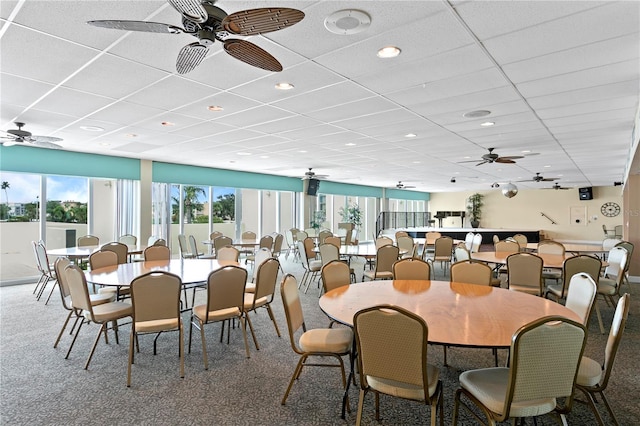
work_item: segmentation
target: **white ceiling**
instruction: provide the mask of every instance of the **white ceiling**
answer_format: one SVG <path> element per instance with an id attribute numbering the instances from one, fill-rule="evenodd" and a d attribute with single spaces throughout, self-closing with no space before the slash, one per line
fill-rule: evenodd
<path id="1" fill-rule="evenodd" d="M 0 100 L 0 130 L 15 128 L 13 121 L 23 121 L 33 134 L 60 137 L 65 150 L 96 153 L 289 176 L 302 176 L 308 167 L 334 181 L 392 188 L 399 180 L 426 192 L 489 189 L 491 183 L 530 179 L 537 172 L 566 186 L 607 186 L 624 179 L 631 153 L 631 136 L 640 94 L 640 1 L 249 1 L 221 0 L 216 4 L 228 13 L 267 5 L 298 8 L 306 14 L 302 22 L 282 31 L 246 38 L 276 56 L 285 69 L 280 73 L 267 72 L 231 58 L 216 43 L 201 66 L 185 76 L 175 73 L 175 59 L 181 47 L 196 40 L 189 35 L 138 33 L 92 27 L 85 21 L 99 19 L 147 20 L 181 26 L 180 15 L 163 0 L 127 1 L 0 1 Z M 324 18 L 341 9 L 359 9 L 371 15 L 371 27 L 356 35 L 335 35 L 324 28 Z M 479 159 L 491 146 L 502 156 L 525 155 L 515 164 L 485 164 L 477 167 L 468 159 Z M 401 48 L 401 55 L 393 59 L 378 59 L 376 50 L 389 44 Z M 463 113 L 480 109 L 492 111 L 488 118 L 464 119 Z M 550 187 L 551 183 L 521 182 L 519 188 Z M 274 90 L 274 84 L 287 81 L 296 87 L 289 91 Z M 82 126 L 101 126 L 102 132 L 83 131 Z M 223 112 L 208 111 L 210 104 L 224 107 Z M 479 127 L 484 120 L 496 122 L 493 127 Z M 163 121 L 173 122 L 175 126 L 161 127 Z"/>

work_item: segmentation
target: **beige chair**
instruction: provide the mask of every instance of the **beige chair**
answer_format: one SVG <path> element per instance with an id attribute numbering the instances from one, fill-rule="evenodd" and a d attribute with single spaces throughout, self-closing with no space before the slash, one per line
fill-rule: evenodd
<path id="1" fill-rule="evenodd" d="M 270 318 L 274 325 L 278 337 L 281 337 L 276 320 L 270 305 L 274 299 L 277 277 L 280 268 L 280 264 L 278 260 L 274 258 L 269 258 L 259 265 L 255 277 L 255 292 L 245 292 L 243 308 L 246 320 L 249 326 L 256 349 L 259 349 L 253 326 L 250 318 L 249 313 L 260 308 L 265 308 Z"/>
<path id="2" fill-rule="evenodd" d="M 79 247 L 94 246 L 98 246 L 99 244 L 99 238 L 95 236 L 89 235 L 84 235 L 86 236 L 82 236 L 77 239 L 77 246 Z"/>
<path id="3" fill-rule="evenodd" d="M 278 233 L 274 235 L 273 240 L 273 245 L 272 256 L 276 258 L 279 258 L 282 253 L 282 248 L 284 239 L 283 235 Z"/>
<path id="4" fill-rule="evenodd" d="M 90 254 L 88 263 L 91 270 L 93 270 L 110 267 L 116 270 L 118 263 L 118 256 L 116 252 L 108 250 L 99 250 Z M 129 287 L 102 287 L 98 289 L 98 294 L 111 295 L 117 299 L 129 294 Z M 93 286 L 94 290 L 95 293 L 95 286 Z"/>
<path id="5" fill-rule="evenodd" d="M 239 261 L 240 251 L 236 247 L 230 246 L 225 246 L 220 248 L 220 249 L 216 251 L 216 259 L 219 261 L 226 261 L 237 262 Z"/>
<path id="6" fill-rule="evenodd" d="M 506 261 L 507 271 L 507 283 L 510 290 L 522 292 L 538 296 L 542 296 L 544 291 L 542 276 L 543 263 L 543 259 L 534 254 L 522 252 L 518 252 L 508 256 Z"/>
<path id="7" fill-rule="evenodd" d="M 266 260 L 273 257 L 271 251 L 266 248 L 262 248 L 257 251 L 255 255 L 253 271 L 251 279 L 247 284 L 245 288 L 245 292 L 255 292 L 255 284 L 254 282 L 257 274 L 257 270 L 258 266 L 262 264 Z"/>
<path id="8" fill-rule="evenodd" d="M 537 253 L 540 254 L 565 255 L 565 247 L 560 243 L 550 240 L 542 240 L 538 245 Z M 552 279 L 556 281 L 556 284 L 559 283 L 562 278 L 562 272 L 557 270 L 549 269 L 543 269 L 543 279 Z"/>
<path id="9" fill-rule="evenodd" d="M 298 292 L 296 278 L 289 273 L 283 279 L 280 290 L 289 332 L 291 346 L 294 352 L 300 355 L 298 362 L 282 400 L 281 405 L 285 404 L 294 382 L 299 378 L 303 368 L 307 366 L 336 367 L 340 368 L 343 390 L 346 386 L 346 378 L 342 356 L 351 355 L 353 336 L 351 329 L 344 327 L 333 329 L 329 328 L 307 329 Z M 339 363 L 307 363 L 309 357 L 332 357 L 337 359 Z"/>
<path id="10" fill-rule="evenodd" d="M 195 258 L 196 256 L 193 255 L 189 248 L 186 236 L 184 234 L 180 234 L 179 233 L 178 238 L 180 257 L 183 259 Z"/>
<path id="11" fill-rule="evenodd" d="M 407 231 L 396 231 L 395 234 L 396 241 L 398 241 L 398 238 L 403 237 L 409 237 L 409 235 Z"/>
<path id="12" fill-rule="evenodd" d="M 454 249 L 454 259 L 457 263 L 457 261 L 470 260 L 471 256 L 469 251 L 465 243 L 463 242 L 459 242 Z"/>
<path id="13" fill-rule="evenodd" d="M 341 246 L 341 238 L 336 236 L 326 237 L 324 243 L 327 244 L 332 244 L 338 248 L 339 250 Z"/>
<path id="14" fill-rule="evenodd" d="M 41 241 L 37 242 L 32 242 L 36 258 L 37 267 L 41 275 L 33 292 L 37 295 L 37 300 L 40 300 L 45 288 L 49 281 L 53 281 L 54 283 L 45 303 L 47 304 L 56 286 L 56 277 L 55 271 L 51 269 L 44 242 Z"/>
<path id="15" fill-rule="evenodd" d="M 160 246 L 167 246 L 167 243 L 165 239 L 161 238 L 157 238 L 154 242 L 153 245 Z"/>
<path id="16" fill-rule="evenodd" d="M 417 247 L 414 248 L 414 242 L 412 237 L 406 236 L 401 236 L 396 239 L 397 245 L 403 257 L 411 258 L 415 256 L 415 252 Z"/>
<path id="17" fill-rule="evenodd" d="M 526 250 L 527 245 L 528 243 L 528 239 L 525 235 L 521 234 L 514 234 L 513 238 L 519 245 L 520 246 L 520 250 L 522 251 Z"/>
<path id="18" fill-rule="evenodd" d="M 520 252 L 520 246 L 516 241 L 506 240 L 503 241 L 499 241 L 494 244 L 494 249 L 496 253 L 500 252 L 501 253 L 506 253 L 511 254 Z"/>
<path id="19" fill-rule="evenodd" d="M 435 243 L 433 257 L 425 260 L 430 261 L 432 265 L 436 262 L 440 262 L 441 267 L 445 273 L 448 267 L 451 262 L 452 253 L 453 249 L 453 239 L 446 236 L 444 236 L 437 239 Z"/>
<path id="20" fill-rule="evenodd" d="M 306 282 L 306 288 L 310 287 L 310 283 L 319 275 L 322 265 L 322 260 L 315 260 L 315 254 L 313 251 L 313 241 L 311 238 L 307 237 L 304 241 L 298 240 L 298 251 L 301 259 L 304 272 L 302 279 L 299 284 L 302 288 Z M 309 251 L 306 247 L 311 247 L 311 252 L 314 256 L 309 258 Z"/>
<path id="21" fill-rule="evenodd" d="M 571 277 L 569 286 L 566 297 L 565 306 L 573 311 L 580 316 L 582 324 L 587 327 L 595 299 L 597 289 L 597 285 L 591 276 L 584 272 L 580 272 Z"/>
<path id="22" fill-rule="evenodd" d="M 393 279 L 393 264 L 398 260 L 399 250 L 397 246 L 391 245 L 384 245 L 377 249 L 375 264 L 373 270 L 366 270 L 363 277 L 369 278 L 370 280 L 387 279 Z"/>
<path id="23" fill-rule="evenodd" d="M 376 250 L 377 249 L 386 245 L 393 245 L 393 241 L 391 238 L 382 236 L 383 237 L 378 237 L 375 241 Z"/>
<path id="24" fill-rule="evenodd" d="M 614 247 L 619 244 L 623 240 L 616 238 L 607 238 L 603 240 L 602 246 L 604 251 L 607 252 Z"/>
<path id="25" fill-rule="evenodd" d="M 269 250 L 270 254 L 272 254 L 272 250 L 274 242 L 274 240 L 273 236 L 269 235 L 264 235 L 266 236 L 261 237 L 257 250 L 265 249 Z M 255 252 L 252 251 L 245 259 L 245 263 L 251 262 L 255 262 Z"/>
<path id="26" fill-rule="evenodd" d="M 473 284 L 490 286 L 492 282 L 492 271 L 491 267 L 484 263 L 472 261 L 460 261 L 451 265 L 450 272 L 450 282 L 457 282 Z"/>
<path id="27" fill-rule="evenodd" d="M 64 270 L 67 266 L 73 264 L 67 257 L 59 257 L 54 264 L 54 268 L 57 278 L 58 276 L 59 289 L 63 308 L 69 312 L 61 329 L 57 337 L 53 347 L 56 348 L 59 343 L 71 317 L 75 315 L 75 321 L 72 327 L 72 331 L 77 326 L 77 322 L 82 319 L 82 312 L 74 308 L 72 302 L 69 288 Z M 115 294 L 89 294 L 90 303 L 94 306 L 114 301 L 115 299 Z"/>
<path id="28" fill-rule="evenodd" d="M 112 251 L 116 253 L 118 258 L 118 264 L 123 264 L 128 262 L 128 246 L 125 244 L 117 242 L 112 242 L 105 244 L 101 247 L 100 251 Z"/>
<path id="29" fill-rule="evenodd" d="M 296 241 L 303 241 L 309 237 L 309 235 L 306 231 L 298 230 L 297 230 L 296 234 L 295 232 Z"/>
<path id="30" fill-rule="evenodd" d="M 223 321 L 220 339 L 222 341 L 224 330 L 224 324 L 227 323 L 227 343 L 229 343 L 229 335 L 231 326 L 229 322 L 234 319 L 239 319 L 241 326 L 247 359 L 250 355 L 246 331 L 244 303 L 245 299 L 245 288 L 247 277 L 247 271 L 237 266 L 226 266 L 210 273 L 207 282 L 207 303 L 203 305 L 197 305 L 193 307 L 190 325 L 188 351 L 191 352 L 192 330 L 194 326 L 200 331 L 202 344 L 204 367 L 208 371 L 208 359 L 204 329 L 205 324 Z"/>
<path id="31" fill-rule="evenodd" d="M 462 399 L 466 399 L 485 414 L 487 424 L 506 421 L 510 419 L 532 417 L 554 412 L 560 415 L 566 425 L 564 414 L 571 410 L 573 400 L 572 396 L 580 361 L 586 342 L 586 328 L 581 324 L 560 316 L 548 316 L 532 322 L 522 327 L 514 333 L 510 350 L 510 367 L 490 368 L 465 371 L 459 377 L 460 386 L 456 392 L 453 419 L 453 425 L 457 425 L 460 405 L 473 414 L 472 408 Z M 559 405 L 558 398 L 564 398 L 564 405 Z M 549 362 L 554 362 L 551 371 Z"/>
<path id="32" fill-rule="evenodd" d="M 334 260 L 340 260 L 339 250 L 336 246 L 332 244 L 324 243 L 325 244 L 320 244 L 319 248 L 320 258 L 323 266 L 330 262 Z"/>
<path id="33" fill-rule="evenodd" d="M 331 231 L 327 230 L 323 230 L 319 232 L 318 237 L 318 243 L 319 245 L 324 243 L 325 239 L 330 236 L 333 236 L 333 233 Z"/>
<path id="34" fill-rule="evenodd" d="M 551 295 L 557 302 L 565 298 L 568 290 L 569 283 L 573 275 L 582 272 L 586 273 L 592 277 L 596 283 L 598 283 L 601 266 L 601 261 L 597 257 L 586 255 L 578 255 L 567 259 L 563 262 L 562 275 L 562 281 L 558 284 L 548 284 L 545 291 L 545 297 L 549 298 Z"/>
<path id="35" fill-rule="evenodd" d="M 224 236 L 220 236 L 213 240 L 214 253 L 215 252 L 216 253 L 222 248 L 226 246 L 230 246 L 233 244 L 233 240 L 229 237 Z"/>
<path id="36" fill-rule="evenodd" d="M 297 229 L 293 228 L 285 231 L 285 241 L 287 245 L 287 250 L 285 253 L 285 259 L 288 259 L 289 255 L 294 254 L 294 260 L 297 255 L 297 251 L 296 244 L 297 240 L 296 237 Z M 295 229 L 295 234 L 294 232 Z"/>
<path id="37" fill-rule="evenodd" d="M 628 292 L 631 293 L 631 286 L 629 280 L 629 268 L 631 264 L 631 261 L 634 250 L 634 244 L 630 242 L 626 241 L 622 241 L 615 246 L 617 247 L 622 247 L 626 249 L 628 253 L 628 257 L 625 270 L 623 272 L 622 284 L 627 284 Z M 618 289 L 620 295 L 621 285 Z"/>
<path id="38" fill-rule="evenodd" d="M 178 339 L 180 371 L 180 377 L 184 378 L 184 356 L 183 327 L 180 309 L 180 295 L 182 283 L 178 276 L 162 271 L 153 271 L 137 277 L 130 284 L 131 304 L 133 311 L 129 344 L 129 350 L 127 376 L 127 386 L 131 386 L 131 372 L 134 361 L 134 343 L 139 353 L 138 336 L 145 334 L 155 334 L 154 345 L 154 356 L 156 352 L 156 342 L 159 334 L 169 331 L 178 331 Z"/>
<path id="39" fill-rule="evenodd" d="M 615 225 L 614 228 L 614 237 L 620 239 L 624 238 L 623 237 L 623 225 Z"/>
<path id="40" fill-rule="evenodd" d="M 131 316 L 133 312 L 132 307 L 129 303 L 118 301 L 105 303 L 94 306 L 91 301 L 84 272 L 76 265 L 68 265 L 65 269 L 65 274 L 69 289 L 73 308 L 81 311 L 86 322 L 91 322 L 101 325 L 87 360 L 83 369 L 88 369 L 89 364 L 94 353 L 98 342 L 102 334 L 104 333 L 105 340 L 108 344 L 107 328 L 107 324 L 113 321 L 116 343 L 119 343 L 118 339 L 117 320 Z M 85 321 L 81 321 L 76 330 L 71 344 L 65 357 L 67 360 L 72 349 Z"/>
<path id="41" fill-rule="evenodd" d="M 611 407 L 603 392 L 607 387 L 618 350 L 626 324 L 629 311 L 629 304 L 630 294 L 625 294 L 618 300 L 606 346 L 603 364 L 597 361 L 583 356 L 580 362 L 576 384 L 576 388 L 584 393 L 588 400 L 599 425 L 605 424 L 598 411 L 595 404 L 594 395 L 600 395 L 609 414 L 610 419 L 610 423 L 617 425 L 619 424 Z"/>
<path id="42" fill-rule="evenodd" d="M 118 242 L 122 243 L 129 246 L 136 246 L 137 244 L 137 237 L 134 235 L 130 234 L 126 234 L 124 235 L 123 235 L 118 238 Z"/>
<path id="43" fill-rule="evenodd" d="M 215 258 L 215 255 L 205 255 L 204 252 L 200 251 L 198 247 L 197 242 L 194 235 L 189 235 L 189 245 L 191 254 L 194 255 L 194 258 L 207 259 L 211 259 Z"/>
<path id="44" fill-rule="evenodd" d="M 171 258 L 171 253 L 170 249 L 166 246 L 162 245 L 153 245 L 146 248 L 143 252 L 143 256 L 145 261 L 162 261 L 160 260 L 169 261 Z"/>
<path id="45" fill-rule="evenodd" d="M 224 235 L 222 232 L 218 231 L 214 231 L 210 233 L 209 238 L 212 241 L 219 237 L 223 236 Z"/>
<path id="46" fill-rule="evenodd" d="M 370 391 L 375 392 L 375 406 L 376 420 L 380 421 L 379 394 L 385 394 L 405 399 L 419 401 L 431 407 L 431 426 L 436 425 L 438 410 L 440 414 L 440 424 L 443 425 L 443 393 L 438 368 L 428 363 L 427 345 L 428 339 L 428 326 L 422 318 L 400 307 L 389 305 L 380 305 L 358 311 L 354 317 L 354 332 L 356 337 L 358 369 L 360 380 L 360 389 L 356 425 L 360 425 L 362 421 L 364 403 L 366 394 Z"/>
<path id="47" fill-rule="evenodd" d="M 615 303 L 613 296 L 618 294 L 628 259 L 628 251 L 624 248 L 619 246 L 611 249 L 608 254 L 607 261 L 608 265 L 605 269 L 603 276 L 597 281 L 597 296 L 602 296 L 605 302 L 613 306 Z M 605 332 L 601 314 L 597 301 L 595 307 L 601 333 L 604 334 Z"/>
<path id="48" fill-rule="evenodd" d="M 241 239 L 246 241 L 257 240 L 257 235 L 255 232 L 251 231 L 243 231 L 241 235 Z"/>
<path id="49" fill-rule="evenodd" d="M 396 280 L 431 280 L 431 268 L 429 263 L 420 259 L 406 258 L 397 261 L 392 265 L 393 279 Z"/>
<path id="50" fill-rule="evenodd" d="M 351 284 L 351 270 L 349 266 L 346 262 L 339 260 L 333 260 L 322 266 L 321 275 L 323 285 L 323 289 L 325 293 L 337 288 L 349 285 Z"/>

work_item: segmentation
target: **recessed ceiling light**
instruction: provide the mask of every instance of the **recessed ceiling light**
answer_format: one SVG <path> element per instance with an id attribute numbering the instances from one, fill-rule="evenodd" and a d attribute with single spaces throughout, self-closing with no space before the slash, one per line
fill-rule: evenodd
<path id="1" fill-rule="evenodd" d="M 398 56 L 401 52 L 401 51 L 398 47 L 392 46 L 382 47 L 377 53 L 377 56 L 381 58 L 393 58 Z"/>
<path id="2" fill-rule="evenodd" d="M 161 125 L 164 126 L 174 126 L 175 124 L 175 123 L 167 121 L 165 121 L 161 122 Z"/>
<path id="3" fill-rule="evenodd" d="M 252 155 L 251 153 L 247 152 L 238 152 L 237 155 L 244 156 L 248 156 Z"/>
<path id="4" fill-rule="evenodd" d="M 108 146 L 112 145 L 109 143 L 103 142 L 98 145 L 102 146 Z"/>
<path id="5" fill-rule="evenodd" d="M 418 161 L 414 161 L 411 163 L 415 164 L 419 164 L 422 162 Z"/>
<path id="6" fill-rule="evenodd" d="M 359 10 L 348 9 L 335 12 L 328 16 L 324 21 L 325 28 L 332 33 L 342 35 L 349 35 L 358 33 L 363 31 L 369 27 L 371 22 L 370 16 L 366 13 Z"/>
<path id="7" fill-rule="evenodd" d="M 492 111 L 484 110 L 475 110 L 463 114 L 463 117 L 468 118 L 478 118 L 487 116 L 492 113 L 490 112 Z"/>
<path id="8" fill-rule="evenodd" d="M 277 83 L 275 86 L 276 89 L 281 90 L 290 90 L 294 88 L 294 85 L 290 83 L 282 82 L 281 83 Z"/>
<path id="9" fill-rule="evenodd" d="M 80 128 L 86 131 L 96 132 L 100 132 L 104 131 L 104 128 L 96 126 L 80 126 Z"/>
<path id="10" fill-rule="evenodd" d="M 266 155 L 263 155 L 259 157 L 262 159 L 267 159 L 270 157 Z"/>
<path id="11" fill-rule="evenodd" d="M 413 133 L 409 133 L 404 136 L 407 138 L 413 138 L 417 137 L 417 134 Z"/>
<path id="12" fill-rule="evenodd" d="M 529 150 L 524 150 L 520 152 L 526 154 L 532 152 Z"/>
<path id="13" fill-rule="evenodd" d="M 300 150 L 297 152 L 302 153 L 307 153 L 307 151 L 305 150 Z"/>
<path id="14" fill-rule="evenodd" d="M 544 168 L 549 168 L 552 166 L 550 165 L 545 165 Z"/>
<path id="15" fill-rule="evenodd" d="M 356 144 L 352 142 L 348 142 L 350 143 L 347 143 L 344 145 L 349 146 L 356 146 Z"/>
<path id="16" fill-rule="evenodd" d="M 125 134 L 125 137 L 130 138 L 134 138 L 138 136 L 137 134 L 133 133 L 132 133 Z"/>
<path id="17" fill-rule="evenodd" d="M 469 159 L 472 157 L 468 156 L 464 156 L 463 159 Z"/>
<path id="18" fill-rule="evenodd" d="M 485 127 L 489 127 L 495 125 L 495 122 L 493 122 L 487 121 L 489 122 L 484 122 L 480 124 L 480 126 Z"/>
<path id="19" fill-rule="evenodd" d="M 208 106 L 207 108 L 209 111 L 216 112 L 223 111 L 224 108 L 220 106 L 214 105 L 210 105 L 212 106 Z"/>

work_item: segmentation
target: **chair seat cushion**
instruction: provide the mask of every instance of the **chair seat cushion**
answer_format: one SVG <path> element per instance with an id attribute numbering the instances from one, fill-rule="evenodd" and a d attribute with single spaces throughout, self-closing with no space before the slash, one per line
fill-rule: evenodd
<path id="1" fill-rule="evenodd" d="M 393 279 L 393 274 L 392 272 L 382 271 L 364 271 L 364 275 L 368 278 L 372 280 L 381 279 Z"/>
<path id="2" fill-rule="evenodd" d="M 136 332 L 141 333 L 153 333 L 163 331 L 174 330 L 179 329 L 180 323 L 178 318 L 170 318 L 168 319 L 161 319 L 146 321 L 136 321 L 135 326 Z"/>
<path id="3" fill-rule="evenodd" d="M 256 290 L 255 283 L 249 282 L 248 282 L 245 287 L 245 293 L 255 293 L 255 288 Z"/>
<path id="4" fill-rule="evenodd" d="M 209 311 L 209 322 L 221 321 L 232 318 L 239 317 L 241 313 L 238 307 L 230 307 L 212 311 Z M 205 322 L 206 316 L 206 310 L 207 306 L 203 304 L 193 307 L 192 311 L 194 316 L 198 318 L 201 322 Z"/>
<path id="5" fill-rule="evenodd" d="M 540 289 L 539 287 L 535 287 L 509 284 L 509 288 L 510 290 L 517 291 L 521 292 L 538 296 L 540 296 Z"/>
<path id="6" fill-rule="evenodd" d="M 598 294 L 613 295 L 617 293 L 616 281 L 608 278 L 600 278 L 598 282 L 597 291 Z"/>
<path id="7" fill-rule="evenodd" d="M 351 347 L 353 340 L 353 334 L 351 329 L 347 328 L 336 328 L 334 329 L 324 328 L 322 329 L 312 329 L 305 332 L 299 337 L 299 345 L 302 350 L 306 352 L 348 353 Z"/>
<path id="8" fill-rule="evenodd" d="M 546 287 L 546 292 L 554 295 L 559 298 L 562 298 L 566 296 L 562 294 L 562 292 L 563 286 L 559 284 L 551 284 Z"/>
<path id="9" fill-rule="evenodd" d="M 255 293 L 245 293 L 244 298 L 244 310 L 248 310 L 252 308 L 254 303 Z M 256 308 L 261 307 L 267 304 L 269 298 L 265 296 L 257 300 L 256 299 L 255 306 Z"/>
<path id="10" fill-rule="evenodd" d="M 366 379 L 369 386 L 373 389 L 382 393 L 394 396 L 413 400 L 424 401 L 424 394 L 423 387 L 419 385 L 411 384 L 383 378 L 371 376 L 367 376 Z M 439 376 L 439 372 L 438 368 L 428 363 L 427 368 L 427 373 L 429 382 L 428 387 L 429 396 L 433 395 L 437 387 Z"/>
<path id="11" fill-rule="evenodd" d="M 598 385 L 601 379 L 603 372 L 601 365 L 596 361 L 590 358 L 586 357 L 582 357 L 579 367 L 576 384 L 586 387 L 592 387 Z"/>
<path id="12" fill-rule="evenodd" d="M 132 315 L 133 311 L 132 305 L 125 302 L 111 302 L 103 304 L 97 305 L 93 307 L 93 321 L 100 323 L 123 318 Z M 84 313 L 85 318 L 90 319 L 89 314 L 86 310 Z"/>
<path id="13" fill-rule="evenodd" d="M 312 271 L 320 271 L 322 267 L 322 261 L 320 260 L 310 260 L 309 263 L 309 270 Z"/>
<path id="14" fill-rule="evenodd" d="M 493 412 L 498 414 L 502 414 L 504 409 L 507 387 L 509 379 L 509 368 L 498 367 L 496 368 L 489 368 L 466 371 L 459 376 L 460 386 L 466 390 L 479 400 L 483 405 Z M 556 398 L 546 398 L 526 401 L 513 402 L 510 409 L 510 415 L 514 417 L 531 417 L 545 414 L 554 410 L 556 406 Z"/>

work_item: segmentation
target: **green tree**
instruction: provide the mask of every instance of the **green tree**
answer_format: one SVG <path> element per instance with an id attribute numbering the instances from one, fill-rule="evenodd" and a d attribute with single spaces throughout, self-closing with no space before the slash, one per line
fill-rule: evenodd
<path id="1" fill-rule="evenodd" d="M 6 202 L 6 209 L 3 209 L 2 212 L 3 213 L 1 217 L 3 219 L 7 219 L 9 216 L 9 208 L 8 191 L 7 191 L 10 187 L 10 185 L 8 181 L 3 181 L 1 185 L 1 189 L 4 190 L 5 194 Z"/>
<path id="2" fill-rule="evenodd" d="M 224 220 L 234 220 L 235 216 L 235 194 L 227 194 L 216 197 L 218 201 L 213 203 L 213 210 L 214 218 L 217 217 Z"/>
<path id="3" fill-rule="evenodd" d="M 37 204 L 35 203 L 28 203 L 24 205 L 25 209 L 25 213 L 24 216 L 27 221 L 33 221 L 37 219 Z"/>
<path id="4" fill-rule="evenodd" d="M 193 223 L 195 216 L 195 212 L 203 208 L 203 204 L 198 201 L 198 195 L 206 196 L 206 192 L 203 188 L 194 186 L 184 186 L 183 190 L 184 198 L 183 202 L 184 216 L 184 223 Z M 179 201 L 176 197 L 172 197 L 173 202 L 172 207 L 172 223 L 174 215 L 177 219 L 179 208 Z"/>
<path id="5" fill-rule="evenodd" d="M 68 215 L 69 221 L 77 223 L 82 223 L 87 224 L 87 205 L 83 203 L 73 207 L 69 208 Z"/>
<path id="6" fill-rule="evenodd" d="M 0 204 L 0 219 L 6 219 L 8 216 L 8 211 L 9 209 L 7 205 L 5 204 Z"/>

